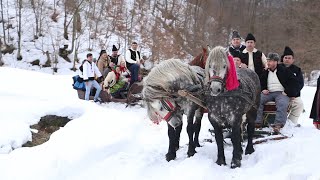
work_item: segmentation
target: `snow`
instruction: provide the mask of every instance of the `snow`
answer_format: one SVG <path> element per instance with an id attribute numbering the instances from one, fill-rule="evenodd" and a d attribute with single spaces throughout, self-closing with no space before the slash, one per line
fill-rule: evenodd
<path id="1" fill-rule="evenodd" d="M 225 153 L 228 166 L 219 166 L 215 164 L 217 153 L 216 143 L 203 142 L 207 138 L 212 138 L 208 131 L 211 126 L 205 114 L 200 135 L 201 147 L 196 149 L 198 153 L 187 159 L 187 147 L 188 137 L 184 126 L 181 136 L 180 147 L 177 153 L 177 160 L 167 162 L 164 157 L 168 148 L 167 125 L 163 122 L 158 125 L 152 124 L 147 117 L 145 108 L 139 107 L 132 107 L 126 108 L 124 104 L 116 103 L 111 103 L 100 105 L 78 99 L 76 91 L 72 89 L 72 75 L 54 75 L 5 67 L 1 67 L 0 72 L 0 106 L 0 180 L 22 179 L 43 180 L 81 180 L 92 179 L 96 180 L 105 179 L 186 179 L 282 179 L 299 180 L 304 179 L 315 180 L 320 178 L 319 164 L 320 160 L 318 154 L 320 147 L 320 131 L 315 129 L 312 124 L 312 120 L 308 118 L 310 111 L 316 87 L 304 87 L 302 94 L 306 112 L 300 117 L 299 122 L 303 127 L 295 128 L 290 124 L 284 129 L 284 133 L 293 134 L 292 138 L 255 145 L 255 153 L 243 156 L 242 168 L 230 169 L 232 146 L 225 146 Z M 43 115 L 50 115 L 69 116 L 73 120 L 64 127 L 54 133 L 46 143 L 32 148 L 20 148 L 22 144 L 31 139 L 31 130 L 29 126 L 38 122 Z M 183 123 L 186 124 L 186 116 Z"/>

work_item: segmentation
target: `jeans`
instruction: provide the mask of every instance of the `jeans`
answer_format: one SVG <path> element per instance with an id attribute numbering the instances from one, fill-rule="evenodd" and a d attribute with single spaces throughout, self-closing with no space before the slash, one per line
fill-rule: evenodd
<path id="1" fill-rule="evenodd" d="M 134 82 L 138 81 L 139 70 L 140 66 L 137 64 L 133 64 L 128 68 L 131 74 L 131 77 L 130 84 L 131 86 Z"/>
<path id="2" fill-rule="evenodd" d="M 275 92 L 268 92 L 270 93 L 266 95 L 262 93 L 261 92 L 260 104 L 257 113 L 256 123 L 263 123 L 263 114 L 264 104 L 270 101 L 275 101 L 276 105 L 276 110 L 277 108 L 275 119 L 275 124 L 285 124 L 287 119 L 287 111 L 289 103 L 289 97 L 285 95 L 283 95 L 281 91 L 277 91 Z"/>
<path id="3" fill-rule="evenodd" d="M 88 101 L 90 96 L 90 92 L 92 88 L 92 87 L 96 88 L 96 93 L 94 97 L 94 100 L 97 100 L 99 96 L 102 89 L 98 82 L 95 80 L 90 80 L 86 82 L 85 81 L 86 86 L 85 99 L 86 100 Z"/>

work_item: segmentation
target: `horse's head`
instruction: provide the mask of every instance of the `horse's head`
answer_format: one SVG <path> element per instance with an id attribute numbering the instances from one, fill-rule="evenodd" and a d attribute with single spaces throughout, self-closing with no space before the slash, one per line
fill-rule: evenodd
<path id="1" fill-rule="evenodd" d="M 206 61 L 208 57 L 208 52 L 206 51 L 209 51 L 205 48 L 202 48 L 202 52 L 195 57 L 189 64 L 193 66 L 198 66 L 204 69 L 205 67 Z"/>
<path id="2" fill-rule="evenodd" d="M 182 123 L 182 116 L 178 113 L 176 112 L 180 110 L 180 108 L 173 99 L 163 99 L 161 100 L 154 100 L 148 103 L 147 104 L 148 113 L 149 117 L 153 122 L 157 124 L 161 122 L 163 120 L 167 122 L 170 125 L 175 128 L 181 125 Z"/>
<path id="3" fill-rule="evenodd" d="M 220 94 L 224 89 L 225 87 L 226 76 L 228 71 L 229 63 L 226 50 L 223 47 L 219 46 L 211 50 L 210 51 L 207 61 L 205 69 L 206 76 L 206 80 L 209 86 L 211 96 L 216 96 Z"/>
<path id="4" fill-rule="evenodd" d="M 225 90 L 229 91 L 237 89 L 239 86 L 235 65 L 232 56 L 228 55 L 227 51 L 224 47 L 218 46 L 211 50 L 210 51 L 210 52 L 207 60 L 205 69 L 206 77 L 206 81 L 209 85 L 210 93 L 213 97 L 218 95 Z"/>

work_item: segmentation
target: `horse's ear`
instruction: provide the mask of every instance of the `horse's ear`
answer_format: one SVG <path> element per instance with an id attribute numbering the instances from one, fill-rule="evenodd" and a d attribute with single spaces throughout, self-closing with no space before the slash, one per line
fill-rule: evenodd
<path id="1" fill-rule="evenodd" d="M 206 53 L 207 51 L 207 49 L 203 47 L 202 46 L 203 53 Z"/>
<path id="2" fill-rule="evenodd" d="M 212 49 L 210 45 L 207 45 L 208 51 L 211 51 Z"/>

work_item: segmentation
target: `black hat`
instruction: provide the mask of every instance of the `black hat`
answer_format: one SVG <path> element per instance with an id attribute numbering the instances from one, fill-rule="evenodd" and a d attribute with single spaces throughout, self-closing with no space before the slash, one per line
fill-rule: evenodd
<path id="1" fill-rule="evenodd" d="M 269 53 L 267 57 L 267 60 L 279 61 L 280 59 L 279 54 L 275 53 Z"/>
<path id="2" fill-rule="evenodd" d="M 256 42 L 256 40 L 254 36 L 252 35 L 254 34 L 249 33 L 245 39 L 245 42 L 249 40 L 254 40 L 252 41 Z"/>
<path id="3" fill-rule="evenodd" d="M 232 34 L 232 39 L 237 38 L 239 38 L 240 40 L 241 37 L 238 31 L 233 31 Z"/>
<path id="4" fill-rule="evenodd" d="M 290 47 L 286 46 L 285 45 L 284 54 L 283 52 L 283 57 L 289 55 L 295 56 L 294 55 L 294 53 Z"/>
<path id="5" fill-rule="evenodd" d="M 118 50 L 115 45 L 113 45 L 112 50 L 113 51 L 118 51 Z"/>
<path id="6" fill-rule="evenodd" d="M 230 54 L 234 57 L 240 58 L 241 60 L 242 56 L 241 58 L 241 53 L 240 52 L 235 50 L 235 51 L 230 52 Z"/>

